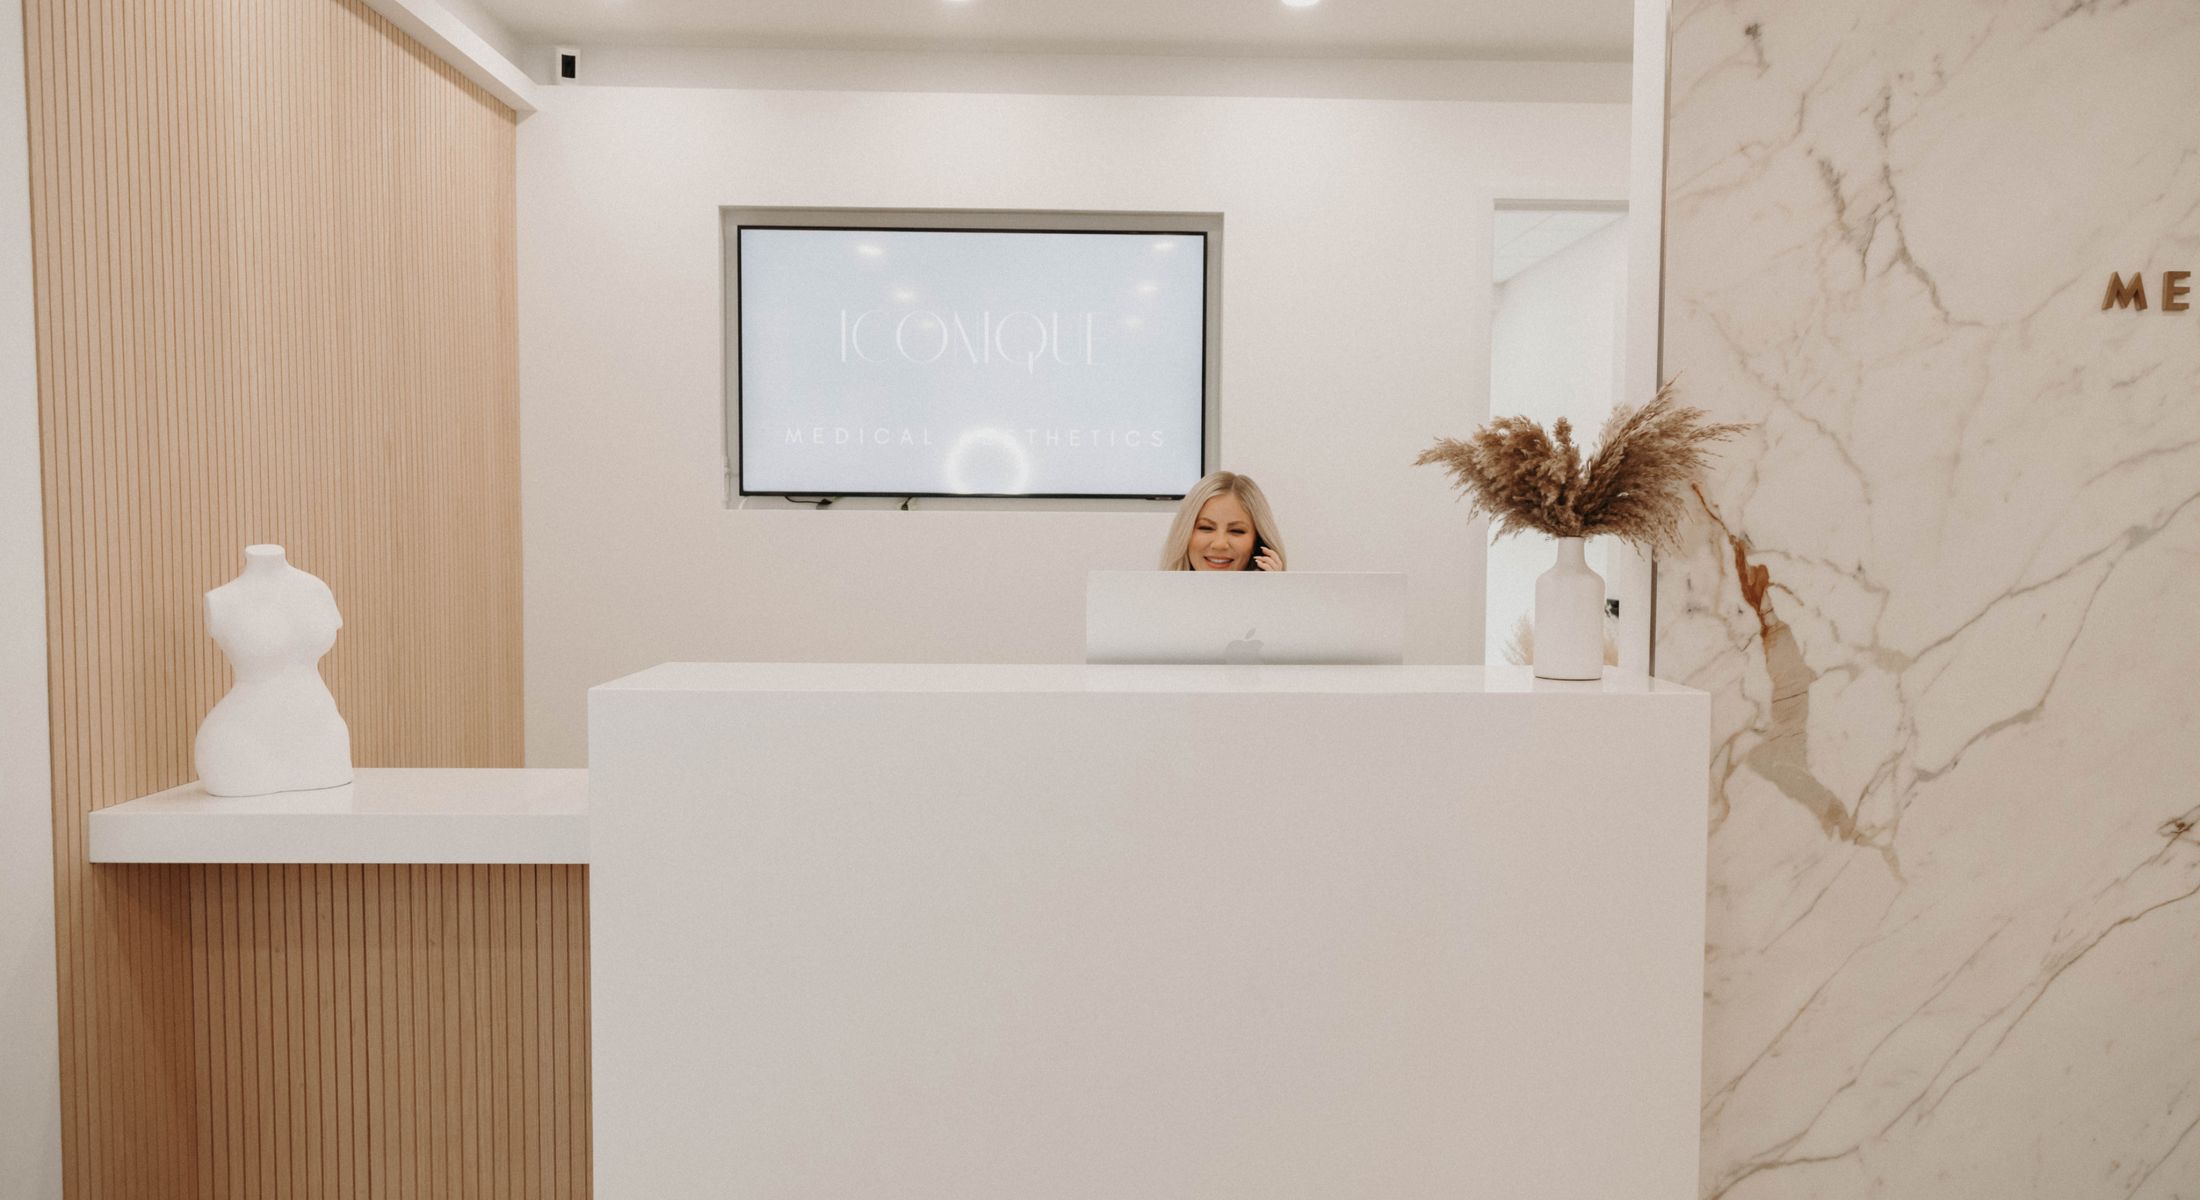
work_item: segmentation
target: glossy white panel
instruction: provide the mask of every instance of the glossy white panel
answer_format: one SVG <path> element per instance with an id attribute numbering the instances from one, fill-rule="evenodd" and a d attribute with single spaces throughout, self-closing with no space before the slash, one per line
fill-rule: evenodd
<path id="1" fill-rule="evenodd" d="M 1660 569 L 1659 671 L 1713 691 L 1714 736 L 1703 1195 L 1742 1200 L 1818 1197 L 2189 1197 L 2200 1184 L 2200 958 L 2192 682 L 2200 652 L 2188 602 L 2200 541 L 2200 313 L 2101 311 L 2108 273 L 2200 268 L 2200 22 L 2186 0 L 2093 4 L 1843 0 L 1803 5 L 1751 2 L 1675 4 L 1664 360 L 1689 402 L 1760 424 L 1706 491 L 1724 527 Z"/>

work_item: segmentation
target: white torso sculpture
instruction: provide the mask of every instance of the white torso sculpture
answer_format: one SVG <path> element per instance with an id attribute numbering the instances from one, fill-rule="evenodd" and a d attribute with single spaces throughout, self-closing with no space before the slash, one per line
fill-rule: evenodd
<path id="1" fill-rule="evenodd" d="M 338 786 L 353 781 L 348 729 L 316 665 L 331 647 L 342 622 L 330 588 L 317 577 L 288 565 L 281 545 L 254 545 L 246 548 L 247 567 L 239 577 L 206 593 L 207 627 L 234 668 L 235 684 L 203 721 L 194 744 L 196 768 L 207 793 L 219 796 L 243 796 Z"/>

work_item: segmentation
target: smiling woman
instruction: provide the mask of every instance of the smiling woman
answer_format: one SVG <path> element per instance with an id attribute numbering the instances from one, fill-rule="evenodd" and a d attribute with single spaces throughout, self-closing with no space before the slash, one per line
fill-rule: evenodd
<path id="1" fill-rule="evenodd" d="M 1284 571 L 1285 553 L 1278 525 L 1262 491 L 1250 476 L 1218 470 L 1202 478 L 1184 498 L 1164 542 L 1160 565 L 1163 570 L 1227 571 L 1253 570 Z"/>

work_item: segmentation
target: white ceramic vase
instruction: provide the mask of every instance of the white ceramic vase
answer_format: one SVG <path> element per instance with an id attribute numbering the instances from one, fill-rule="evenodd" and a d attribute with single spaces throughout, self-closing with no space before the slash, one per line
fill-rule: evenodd
<path id="1" fill-rule="evenodd" d="M 1605 587 L 1603 578 L 1585 563 L 1584 538 L 1556 538 L 1557 563 L 1537 578 L 1533 624 L 1533 671 L 1538 678 L 1566 680 L 1600 680 L 1604 666 Z"/>
<path id="2" fill-rule="evenodd" d="M 317 662 L 332 646 L 342 622 L 330 588 L 317 577 L 288 565 L 281 545 L 253 545 L 246 548 L 246 568 L 237 578 L 205 594 L 208 629 L 234 668 L 234 685 L 202 722 L 194 743 L 196 769 L 207 792 L 217 796 L 244 796 L 332 787 L 353 781 L 348 728 L 318 670 Z"/>

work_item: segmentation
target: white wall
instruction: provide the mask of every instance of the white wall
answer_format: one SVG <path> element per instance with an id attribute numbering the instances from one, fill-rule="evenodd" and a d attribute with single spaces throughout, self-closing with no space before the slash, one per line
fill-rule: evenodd
<path id="1" fill-rule="evenodd" d="M 0 890 L 0 1182 L 10 1200 L 58 1200 L 61 1195 L 57 1026 L 42 528 L 31 264 L 22 17 L 20 4 L 0 2 L 0 715 Z"/>
<path id="2" fill-rule="evenodd" d="M 1494 414 L 1527 416 L 1547 426 L 1561 416 L 1568 418 L 1585 453 L 1596 444 L 1598 430 L 1611 411 L 1624 375 L 1624 292 L 1628 233 L 1624 217 L 1497 286 L 1492 326 L 1490 411 Z M 1556 553 L 1549 538 L 1518 534 L 1492 544 L 1487 559 L 1485 661 L 1501 662 L 1520 615 L 1532 612 L 1535 578 L 1552 565 Z M 1610 538 L 1589 541 L 1590 566 L 1601 573 L 1610 571 Z M 1607 595 L 1637 604 L 1647 599 L 1645 592 L 1622 593 L 1625 581 L 1608 578 Z M 1622 666 L 1643 670 L 1643 647 L 1622 645 Z"/>
<path id="3" fill-rule="evenodd" d="M 1300 569 L 1412 571 L 1408 655 L 1418 661 L 1477 661 L 1482 643 L 1482 540 L 1433 470 L 1408 466 L 1432 436 L 1466 432 L 1486 415 L 1491 200 L 1498 195 L 1608 195 L 1627 183 L 1629 119 L 1626 105 L 761 91 L 569 87 L 544 89 L 542 112 L 519 129 L 519 236 L 529 760 L 542 766 L 583 762 L 585 687 L 665 659 L 1059 661 L 1081 657 L 1083 580 L 1088 569 L 1148 566 L 1167 521 L 1166 510 L 796 511 L 723 508 L 719 205 L 1215 210 L 1226 214 L 1221 464 L 1257 474 L 1275 502 Z"/>

